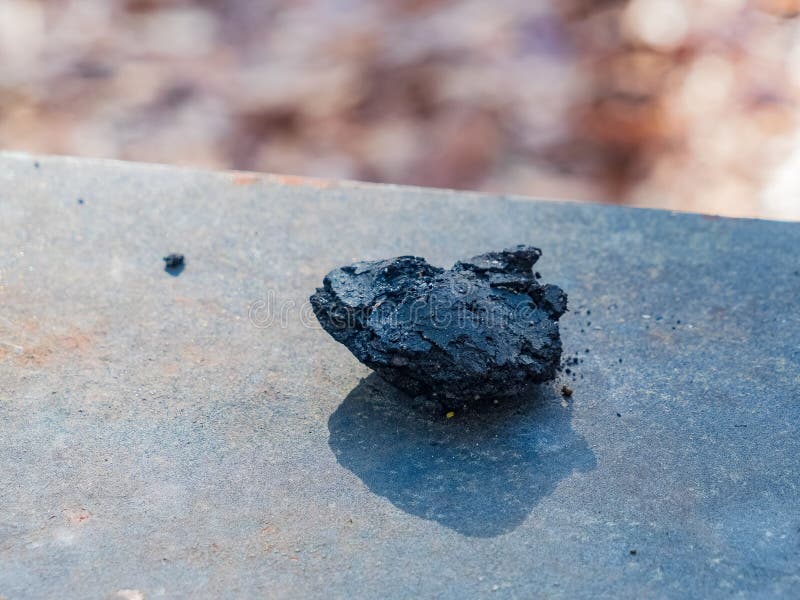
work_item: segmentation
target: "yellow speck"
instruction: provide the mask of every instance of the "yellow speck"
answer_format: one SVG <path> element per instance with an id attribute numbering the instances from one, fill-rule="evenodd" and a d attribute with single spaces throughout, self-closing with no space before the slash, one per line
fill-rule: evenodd
<path id="1" fill-rule="evenodd" d="M 450 411 L 446 413 L 446 418 L 449 419 L 454 417 L 455 416 L 455 412 L 454 411 Z"/>

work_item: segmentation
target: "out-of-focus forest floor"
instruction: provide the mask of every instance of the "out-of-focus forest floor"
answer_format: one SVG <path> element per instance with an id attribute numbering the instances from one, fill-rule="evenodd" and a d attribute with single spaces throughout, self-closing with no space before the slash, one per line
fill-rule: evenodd
<path id="1" fill-rule="evenodd" d="M 268 0 L 1 0 L 0 5 L 0 147 L 7 149 L 458 188 L 621 203 L 724 214 L 800 219 L 800 143 L 798 109 L 800 82 L 800 0 L 450 0 Z"/>

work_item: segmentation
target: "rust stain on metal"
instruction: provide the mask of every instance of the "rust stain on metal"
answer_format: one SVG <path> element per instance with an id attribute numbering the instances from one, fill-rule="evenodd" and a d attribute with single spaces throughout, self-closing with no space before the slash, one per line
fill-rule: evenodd
<path id="1" fill-rule="evenodd" d="M 317 189 L 326 189 L 334 186 L 333 182 L 327 180 L 293 175 L 270 175 L 268 178 L 272 181 L 286 186 L 295 187 L 311 187 Z"/>
<path id="2" fill-rule="evenodd" d="M 242 172 L 233 172 L 232 175 L 232 180 L 235 185 L 242 186 L 251 185 L 258 182 L 262 178 L 257 175 L 252 173 Z"/>
<path id="3" fill-rule="evenodd" d="M 290 187 L 310 187 L 316 189 L 326 189 L 339 185 L 341 183 L 323 179 L 298 175 L 280 174 L 264 174 L 241 171 L 233 171 L 229 173 L 232 183 L 237 186 L 249 186 L 264 181 L 271 182 Z"/>
<path id="4" fill-rule="evenodd" d="M 65 516 L 68 523 L 72 525 L 79 525 L 84 523 L 91 518 L 91 513 L 85 508 L 82 507 L 77 509 L 68 509 L 64 511 Z"/>
<path id="5" fill-rule="evenodd" d="M 11 343 L 0 344 L 0 361 L 12 358 L 19 367 L 38 367 L 47 366 L 65 359 L 85 356 L 94 344 L 94 336 L 78 327 L 71 327 L 61 332 L 41 331 L 38 321 L 28 321 L 23 323 L 18 335 L 13 338 Z"/>

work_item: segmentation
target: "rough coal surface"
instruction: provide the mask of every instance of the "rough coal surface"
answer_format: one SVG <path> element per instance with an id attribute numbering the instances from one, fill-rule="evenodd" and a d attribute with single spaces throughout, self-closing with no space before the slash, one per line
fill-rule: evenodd
<path id="1" fill-rule="evenodd" d="M 423 257 L 407 256 L 384 260 L 355 263 L 332 270 L 310 299 L 315 315 L 325 330 L 335 339 L 346 346 L 358 359 L 391 383 L 412 395 L 427 395 L 458 402 L 468 402 L 482 398 L 518 395 L 530 385 L 554 379 L 560 361 L 562 349 L 557 321 L 567 308 L 567 296 L 558 286 L 539 283 L 531 269 L 542 254 L 538 248 L 522 246 L 481 255 L 457 263 L 449 270 L 429 265 Z"/>
<path id="2" fill-rule="evenodd" d="M 185 267 L 185 260 L 183 254 L 173 253 L 163 257 L 165 264 L 165 272 L 174 277 L 178 277 L 183 271 Z"/>
<path id="3" fill-rule="evenodd" d="M 165 263 L 165 268 L 170 269 L 177 268 L 184 265 L 184 255 L 176 253 L 172 253 L 162 258 Z"/>

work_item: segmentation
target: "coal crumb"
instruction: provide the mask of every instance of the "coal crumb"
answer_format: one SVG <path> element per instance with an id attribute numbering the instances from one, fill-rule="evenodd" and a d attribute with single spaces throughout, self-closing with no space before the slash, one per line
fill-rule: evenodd
<path id="1" fill-rule="evenodd" d="M 621 415 L 618 411 L 616 414 L 617 417 L 621 417 Z"/>
<path id="2" fill-rule="evenodd" d="M 637 550 L 635 549 L 631 549 L 630 551 L 630 555 L 634 555 L 633 556 L 637 555 Z"/>
<path id="3" fill-rule="evenodd" d="M 172 253 L 162 258 L 164 259 L 165 265 L 165 271 L 171 275 L 176 276 L 182 272 L 185 266 L 185 260 L 183 254 Z"/>
<path id="4" fill-rule="evenodd" d="M 531 269 L 542 254 L 538 248 L 523 245 L 497 252 L 491 252 L 458 262 L 450 269 L 435 268 L 422 257 L 405 256 L 384 260 L 355 263 L 332 270 L 309 300 L 321 326 L 336 340 L 344 345 L 362 362 L 388 381 L 411 395 L 434 395 L 448 404 L 470 402 L 475 399 L 520 395 L 531 384 L 553 380 L 559 367 L 562 349 L 557 321 L 567 309 L 567 296 L 558 286 L 539 283 Z"/>
<path id="5" fill-rule="evenodd" d="M 182 254 L 172 253 L 163 258 L 166 268 L 175 268 L 180 266 L 184 264 L 184 257 Z"/>
<path id="6" fill-rule="evenodd" d="M 83 205 L 85 202 L 83 198 L 79 198 L 78 197 L 77 202 L 79 205 Z"/>
<path id="7" fill-rule="evenodd" d="M 561 390 L 562 395 L 565 397 L 571 397 L 573 394 L 573 390 L 567 386 L 566 385 L 562 385 Z"/>

